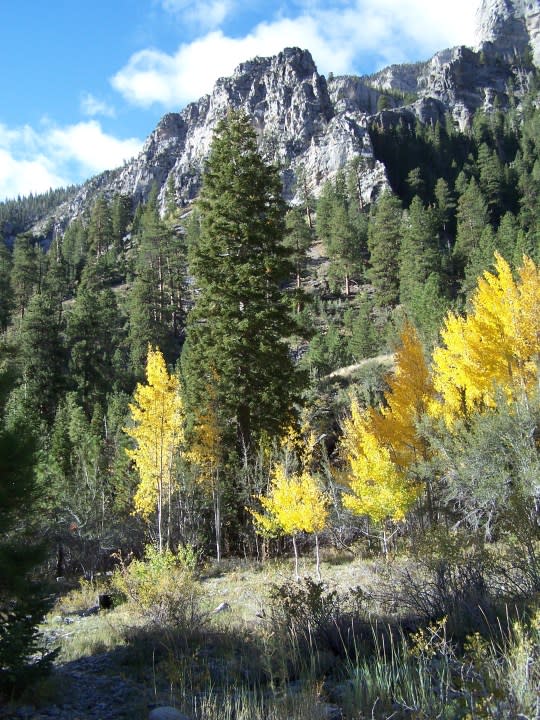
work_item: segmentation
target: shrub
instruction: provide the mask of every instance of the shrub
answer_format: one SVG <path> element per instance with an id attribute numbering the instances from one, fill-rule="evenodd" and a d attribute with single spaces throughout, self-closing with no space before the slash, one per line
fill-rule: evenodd
<path id="1" fill-rule="evenodd" d="M 462 637 L 495 619 L 493 596 L 490 589 L 495 569 L 492 556 L 481 541 L 477 541 L 468 534 L 449 533 L 444 530 L 428 534 L 418 550 L 415 570 L 403 569 L 398 587 L 393 583 L 384 593 L 389 601 L 401 611 L 408 611 L 423 623 L 447 617 L 449 629 Z"/>
<path id="2" fill-rule="evenodd" d="M 289 582 L 279 586 L 273 586 L 270 593 L 272 608 L 271 618 L 277 637 L 284 636 L 302 653 L 308 646 L 311 650 L 326 651 L 340 655 L 348 652 L 348 639 L 354 619 L 358 620 L 364 601 L 364 594 L 359 587 L 342 594 L 328 588 L 323 582 L 317 582 L 307 577 L 300 582 Z"/>
<path id="3" fill-rule="evenodd" d="M 127 567 L 123 562 L 113 575 L 112 582 L 113 588 L 118 592 L 144 616 L 154 623 L 160 625 L 172 625 L 192 631 L 200 627 L 204 620 L 204 615 L 200 606 L 200 588 L 195 573 L 196 557 L 192 549 L 180 549 L 176 554 L 168 549 L 160 552 L 152 546 L 147 546 L 143 560 L 134 559 Z"/>

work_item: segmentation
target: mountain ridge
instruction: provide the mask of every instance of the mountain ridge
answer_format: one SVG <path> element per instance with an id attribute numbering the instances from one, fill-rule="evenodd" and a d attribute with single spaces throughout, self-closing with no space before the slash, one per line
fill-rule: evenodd
<path id="1" fill-rule="evenodd" d="M 281 167 L 285 199 L 295 202 L 299 174 L 311 193 L 317 196 L 323 184 L 353 159 L 357 159 L 362 200 L 371 203 L 388 183 L 384 165 L 375 157 L 369 131 L 374 127 L 388 127 L 403 122 L 437 123 L 449 116 L 462 130 L 470 125 L 475 110 L 509 106 L 511 94 L 518 97 L 522 94 L 532 67 L 526 64 L 527 43 L 537 42 L 536 21 L 540 22 L 540 2 L 525 3 L 520 0 L 483 0 L 479 9 L 478 42 L 476 50 L 462 46 L 439 51 L 426 61 L 390 66 L 369 76 L 324 76 L 319 73 L 309 50 L 288 47 L 273 57 L 257 57 L 240 64 L 231 76 L 218 79 L 211 93 L 188 105 L 182 111 L 166 113 L 146 140 L 141 153 L 123 166 L 92 178 L 70 199 L 34 226 L 34 232 L 63 233 L 69 223 L 88 209 L 97 193 L 130 195 L 136 205 L 147 198 L 153 186 L 157 184 L 162 207 L 167 185 L 172 180 L 178 204 L 187 209 L 198 193 L 202 171 L 217 123 L 232 108 L 248 113 L 257 132 L 261 152 Z M 540 45 L 534 44 L 533 60 L 538 61 Z M 514 42 L 512 53 L 507 49 Z"/>

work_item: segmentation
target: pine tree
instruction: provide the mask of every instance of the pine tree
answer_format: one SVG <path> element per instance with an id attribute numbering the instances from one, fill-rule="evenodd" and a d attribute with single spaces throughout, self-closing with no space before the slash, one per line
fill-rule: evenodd
<path id="1" fill-rule="evenodd" d="M 11 274 L 11 284 L 15 309 L 21 318 L 23 318 L 30 299 L 33 294 L 38 288 L 38 277 L 37 258 L 34 244 L 27 235 L 18 236 L 15 240 L 13 251 L 13 260 Z"/>
<path id="2" fill-rule="evenodd" d="M 74 385 L 80 401 L 90 417 L 95 404 L 100 403 L 105 407 L 107 395 L 123 380 L 119 372 L 120 359 L 122 355 L 122 345 L 125 338 L 123 331 L 121 318 L 114 293 L 109 289 L 101 290 L 81 282 L 74 304 L 67 315 L 67 324 L 66 333 L 69 352 L 69 367 L 70 379 Z"/>
<path id="3" fill-rule="evenodd" d="M 88 231 L 82 219 L 76 218 L 67 228 L 62 241 L 62 255 L 66 266 L 66 270 L 68 285 L 73 288 L 80 278 L 88 253 Z"/>
<path id="4" fill-rule="evenodd" d="M 317 206 L 317 235 L 323 240 L 327 253 L 331 260 L 333 274 L 341 276 L 344 280 L 344 293 L 347 297 L 350 293 L 350 278 L 359 272 L 362 258 L 362 245 L 361 240 L 357 235 L 352 216 L 351 208 L 346 185 L 346 178 L 343 172 L 338 174 L 334 182 L 330 181 L 326 185 Z"/>
<path id="5" fill-rule="evenodd" d="M 113 228 L 110 204 L 103 194 L 99 194 L 92 208 L 88 228 L 88 240 L 90 252 L 96 257 L 98 257 L 107 251 L 113 240 Z"/>
<path id="6" fill-rule="evenodd" d="M 174 217 L 169 222 L 160 218 L 157 202 L 157 189 L 154 189 L 140 216 L 139 226 L 135 234 L 138 247 L 134 281 L 131 290 L 129 303 L 131 352 L 133 369 L 138 377 L 143 374 L 148 344 L 159 346 L 169 362 L 178 358 L 180 340 L 184 327 L 183 306 L 186 270 L 185 265 L 186 253 L 182 234 L 174 226 Z"/>
<path id="7" fill-rule="evenodd" d="M 443 178 L 439 178 L 436 183 L 434 192 L 436 203 L 436 214 L 439 230 L 444 238 L 451 232 L 456 205 L 454 197 L 448 185 L 447 181 Z"/>
<path id="8" fill-rule="evenodd" d="M 462 271 L 469 260 L 474 249 L 479 243 L 481 235 L 488 222 L 488 212 L 486 203 L 481 191 L 475 179 L 472 178 L 467 185 L 466 189 L 461 195 L 458 202 L 457 219 L 457 229 L 456 242 L 454 248 L 454 255 L 458 268 Z"/>
<path id="9" fill-rule="evenodd" d="M 11 255 L 0 234 L 0 332 L 4 332 L 10 323 L 13 306 L 13 302 L 10 281 L 12 261 Z"/>
<path id="10" fill-rule="evenodd" d="M 404 216 L 401 232 L 402 236 L 402 242 L 399 254 L 400 301 L 408 310 L 420 287 L 424 285 L 431 274 L 440 272 L 440 253 L 437 242 L 436 219 L 432 210 L 424 207 L 420 198 L 415 195 L 409 208 L 408 214 Z"/>
<path id="11" fill-rule="evenodd" d="M 399 254 L 401 242 L 401 205 L 399 199 L 390 192 L 384 192 L 375 207 L 369 227 L 368 245 L 370 254 L 370 262 L 369 277 L 376 291 L 376 304 L 380 306 L 397 304 L 399 297 Z"/>
<path id="12" fill-rule="evenodd" d="M 0 702 L 27 688 L 30 680 L 49 668 L 55 654 L 45 654 L 37 661 L 33 656 L 40 651 L 37 625 L 41 622 L 50 605 L 43 587 L 35 579 L 35 572 L 45 557 L 46 547 L 36 539 L 36 517 L 39 499 L 37 482 L 34 470 L 36 459 L 36 444 L 27 427 L 19 422 L 7 426 L 4 413 L 4 402 L 9 383 L 7 374 L 4 370 L 0 375 L 0 648 Z"/>
<path id="13" fill-rule="evenodd" d="M 364 297 L 352 319 L 351 328 L 351 334 L 349 342 L 349 350 L 354 362 L 358 362 L 363 359 L 374 356 L 377 352 L 380 346 L 380 340 L 374 324 L 373 313 L 373 306 L 368 297 Z"/>
<path id="14" fill-rule="evenodd" d="M 64 376 L 66 359 L 63 338 L 63 322 L 57 300 L 46 293 L 38 293 L 31 298 L 21 323 L 18 339 L 18 356 L 22 374 L 22 404 L 34 415 L 34 419 L 43 419 L 49 424 L 53 422 L 57 407 L 65 382 Z"/>
<path id="15" fill-rule="evenodd" d="M 115 249 L 118 254 L 123 248 L 123 242 L 133 217 L 133 202 L 131 196 L 127 195 L 118 194 L 114 196 L 112 203 L 111 212 L 112 237 Z"/>
<path id="16" fill-rule="evenodd" d="M 295 277 L 297 290 L 301 288 L 302 279 L 306 269 L 308 257 L 307 253 L 313 242 L 313 236 L 308 224 L 305 212 L 300 208 L 292 208 L 287 212 L 286 219 L 286 224 L 287 232 L 284 242 L 291 252 L 291 260 L 295 269 Z"/>
<path id="17" fill-rule="evenodd" d="M 284 338 L 296 329 L 280 285 L 292 272 L 289 254 L 282 242 L 284 234 L 284 204 L 281 197 L 281 186 L 276 169 L 265 164 L 257 150 L 254 132 L 247 116 L 231 113 L 218 127 L 213 143 L 198 204 L 200 227 L 197 242 L 190 249 L 190 269 L 199 292 L 187 322 L 187 337 L 182 357 L 188 409 L 194 415 L 206 406 L 207 387 L 214 385 L 222 436 L 229 453 L 234 449 L 242 456 L 256 448 L 262 438 L 276 436 L 288 421 L 296 394 L 297 378 Z"/>

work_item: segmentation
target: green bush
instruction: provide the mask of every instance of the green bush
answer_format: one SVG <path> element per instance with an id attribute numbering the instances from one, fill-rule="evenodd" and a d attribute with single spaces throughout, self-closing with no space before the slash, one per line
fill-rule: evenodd
<path id="1" fill-rule="evenodd" d="M 270 595 L 272 606 L 272 622 L 277 636 L 286 636 L 291 644 L 302 651 L 307 647 L 321 651 L 328 651 L 334 654 L 348 653 L 346 637 L 350 634 L 351 622 L 358 619 L 364 603 L 364 594 L 360 588 L 354 588 L 345 593 L 341 594 L 334 590 L 329 590 L 325 584 L 306 577 L 300 582 L 290 582 L 272 587 Z"/>
<path id="2" fill-rule="evenodd" d="M 169 548 L 160 553 L 154 546 L 147 546 L 143 560 L 134 559 L 127 567 L 123 562 L 113 575 L 112 586 L 122 596 L 141 614 L 152 622 L 161 625 L 173 625 L 179 629 L 194 630 L 201 627 L 205 617 L 200 605 L 201 590 L 195 574 L 196 556 L 192 549 L 181 549 L 175 554 Z"/>

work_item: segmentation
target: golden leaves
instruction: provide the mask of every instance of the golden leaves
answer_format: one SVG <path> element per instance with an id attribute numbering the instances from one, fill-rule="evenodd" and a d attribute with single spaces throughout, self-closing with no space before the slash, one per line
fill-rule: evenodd
<path id="1" fill-rule="evenodd" d="M 508 264 L 500 255 L 496 253 L 496 274 L 484 272 L 471 301 L 471 310 L 465 318 L 449 313 L 442 334 L 443 346 L 436 349 L 433 355 L 433 384 L 440 398 L 431 404 L 430 411 L 434 416 L 442 416 L 450 428 L 458 418 L 483 409 L 495 406 L 498 394 L 503 393 L 509 402 L 515 399 L 517 393 L 528 392 L 537 384 L 538 376 L 537 363 L 540 350 L 540 274 L 533 261 L 525 257 L 516 282 Z"/>
<path id="2" fill-rule="evenodd" d="M 174 453 L 183 439 L 183 407 L 179 392 L 178 378 L 168 374 L 163 356 L 159 349 L 152 349 L 149 345 L 146 373 L 147 385 L 138 384 L 134 396 L 134 403 L 129 405 L 133 425 L 123 429 L 135 442 L 135 448 L 126 450 L 127 454 L 134 462 L 140 477 L 140 482 L 134 498 L 136 512 L 145 517 L 150 516 L 162 499 L 162 492 L 172 484 L 172 464 Z"/>

